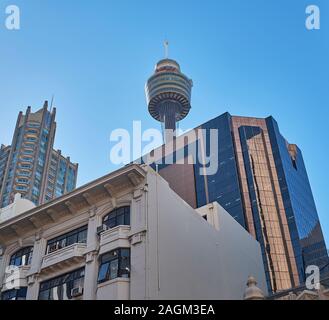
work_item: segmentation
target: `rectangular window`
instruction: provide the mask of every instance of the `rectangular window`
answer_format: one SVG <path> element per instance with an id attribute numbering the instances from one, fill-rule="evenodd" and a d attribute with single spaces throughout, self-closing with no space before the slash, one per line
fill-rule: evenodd
<path id="1" fill-rule="evenodd" d="M 33 154 L 34 152 L 34 151 L 29 149 L 25 149 L 23 152 L 23 154 Z"/>
<path id="2" fill-rule="evenodd" d="M 88 226 L 84 226 L 82 227 L 77 229 L 50 240 L 48 241 L 47 246 L 47 254 L 51 253 L 68 246 L 78 243 L 86 243 L 87 241 L 87 232 Z"/>
<path id="3" fill-rule="evenodd" d="M 25 176 L 29 176 L 32 174 L 28 171 L 24 171 L 20 170 L 19 172 L 18 170 L 18 175 Z"/>
<path id="4" fill-rule="evenodd" d="M 27 127 L 34 128 L 39 128 L 40 127 L 40 123 L 33 122 L 29 122 L 28 124 L 27 122 Z"/>
<path id="5" fill-rule="evenodd" d="M 26 148 L 33 149 L 35 148 L 35 144 L 31 143 L 26 143 L 28 142 L 24 143 L 24 147 Z"/>
<path id="6" fill-rule="evenodd" d="M 30 137 L 26 137 L 26 141 L 31 141 L 29 142 L 33 141 L 37 141 L 37 138 L 36 137 L 32 137 L 28 136 Z"/>
<path id="7" fill-rule="evenodd" d="M 27 191 L 28 188 L 25 186 L 17 186 L 14 188 L 18 191 Z"/>
<path id="8" fill-rule="evenodd" d="M 25 169 L 31 169 L 32 167 L 32 165 L 30 164 L 20 164 L 19 167 Z"/>
<path id="9" fill-rule="evenodd" d="M 37 135 L 38 133 L 38 131 L 34 129 L 29 129 L 25 131 L 25 132 L 29 134 L 33 134 Z"/>
<path id="10" fill-rule="evenodd" d="M 18 183 L 22 183 L 26 184 L 30 181 L 28 179 L 22 178 L 18 178 L 17 181 Z"/>
<path id="11" fill-rule="evenodd" d="M 22 157 L 21 160 L 25 162 L 33 162 L 33 158 L 27 157 Z"/>
<path id="12" fill-rule="evenodd" d="M 130 278 L 130 248 L 120 248 L 104 254 L 100 257 L 100 264 L 98 278 L 98 283 L 100 283 L 118 278 Z"/>
<path id="13" fill-rule="evenodd" d="M 2 293 L 1 296 L 1 300 L 26 300 L 27 288 L 25 287 L 21 287 L 23 288 L 9 290 Z"/>
<path id="14" fill-rule="evenodd" d="M 71 300 L 74 296 L 73 289 L 83 288 L 85 272 L 84 268 L 82 268 L 69 273 L 68 273 L 52 279 L 45 281 L 40 284 L 39 296 L 39 300 Z M 82 293 L 82 291 L 79 292 Z"/>

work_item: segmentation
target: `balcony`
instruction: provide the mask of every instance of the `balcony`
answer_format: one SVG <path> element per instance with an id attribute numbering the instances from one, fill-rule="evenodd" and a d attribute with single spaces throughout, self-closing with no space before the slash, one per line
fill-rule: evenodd
<path id="1" fill-rule="evenodd" d="M 97 290 L 97 300 L 129 300 L 130 294 L 130 279 L 122 278 L 119 278 L 112 280 L 99 284 L 98 283 Z"/>
<path id="2" fill-rule="evenodd" d="M 3 290 L 9 290 L 18 287 L 27 287 L 28 283 L 27 282 L 27 275 L 30 269 L 30 266 L 9 266 L 6 270 L 3 285 Z"/>
<path id="3" fill-rule="evenodd" d="M 81 262 L 85 260 L 84 255 L 86 247 L 86 243 L 78 243 L 71 245 L 55 251 L 48 254 L 43 257 L 41 268 L 41 271 L 46 273 L 61 269 L 65 267 L 71 266 Z"/>
<path id="4" fill-rule="evenodd" d="M 118 247 L 129 247 L 130 245 L 129 239 L 131 227 L 127 225 L 119 225 L 119 226 L 109 229 L 106 230 L 100 233 L 100 254 L 104 254 L 103 253 L 114 249 Z"/>

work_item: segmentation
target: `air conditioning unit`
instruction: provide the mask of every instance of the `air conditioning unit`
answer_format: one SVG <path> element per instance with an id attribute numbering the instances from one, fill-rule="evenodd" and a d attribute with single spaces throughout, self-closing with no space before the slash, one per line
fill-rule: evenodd
<path id="1" fill-rule="evenodd" d="M 100 235 L 100 234 L 108 229 L 106 225 L 104 224 L 100 226 L 97 228 L 97 234 Z"/>
<path id="2" fill-rule="evenodd" d="M 85 289 L 81 286 L 77 287 L 76 287 L 71 290 L 71 296 L 74 297 L 78 297 L 82 295 L 83 295 L 83 289 Z"/>

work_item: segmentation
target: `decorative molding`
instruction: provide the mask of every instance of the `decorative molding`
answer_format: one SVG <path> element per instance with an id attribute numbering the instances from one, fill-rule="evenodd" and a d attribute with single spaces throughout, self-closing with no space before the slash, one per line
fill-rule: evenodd
<path id="1" fill-rule="evenodd" d="M 117 207 L 117 203 L 115 193 L 113 186 L 112 186 L 108 183 L 107 183 L 102 187 L 104 187 L 111 199 L 113 208 L 116 208 Z"/>
<path id="2" fill-rule="evenodd" d="M 16 224 L 13 224 L 10 226 L 12 231 L 19 237 L 21 237 L 24 233 L 24 232 L 23 228 L 22 228 Z"/>
<path id="3" fill-rule="evenodd" d="M 30 286 L 34 284 L 34 283 L 38 281 L 38 273 L 34 273 L 36 274 L 28 275 L 27 280 L 27 284 Z"/>
<path id="4" fill-rule="evenodd" d="M 142 194 L 143 190 L 144 189 L 136 189 L 133 194 L 133 198 L 136 199 L 140 198 L 141 196 L 142 198 L 143 192 Z"/>
<path id="5" fill-rule="evenodd" d="M 131 172 L 129 173 L 127 174 L 129 175 L 127 175 L 129 179 L 133 186 L 136 186 L 134 187 L 138 186 L 141 180 L 139 178 L 136 174 L 137 173 Z"/>
<path id="6" fill-rule="evenodd" d="M 90 193 L 86 192 L 87 193 L 83 193 L 82 195 L 86 202 L 89 206 L 93 206 L 95 205 L 94 201 L 93 201 L 91 196 Z"/>
<path id="7" fill-rule="evenodd" d="M 90 218 L 92 218 L 96 216 L 97 208 L 96 204 L 95 206 L 94 204 L 92 207 L 88 209 L 89 217 Z"/>
<path id="8" fill-rule="evenodd" d="M 66 201 L 65 204 L 66 208 L 67 208 L 69 213 L 72 215 L 76 213 L 77 211 L 75 207 L 71 201 Z"/>
<path id="9" fill-rule="evenodd" d="M 135 245 L 139 243 L 143 242 L 143 241 L 145 237 L 146 231 L 142 231 L 137 233 L 136 233 L 132 235 L 129 238 L 129 242 L 130 240 L 131 245 Z"/>
<path id="10" fill-rule="evenodd" d="M 33 226 L 37 229 L 43 226 L 43 224 L 37 217 L 33 217 L 33 216 L 29 218 L 29 220 L 33 225 Z"/>
<path id="11" fill-rule="evenodd" d="M 42 229 L 40 229 L 36 232 L 35 236 L 35 240 L 37 241 L 40 241 L 42 238 L 43 233 Z"/>
<path id="12" fill-rule="evenodd" d="M 52 222 L 56 222 L 55 214 L 56 216 L 57 212 L 53 209 L 48 209 L 46 212 L 46 213 L 48 216 L 52 221 Z"/>
<path id="13" fill-rule="evenodd" d="M 85 256 L 86 256 L 86 263 L 91 263 L 95 261 L 95 258 L 99 257 L 98 256 L 98 250 L 94 250 L 94 251 L 87 252 Z"/>

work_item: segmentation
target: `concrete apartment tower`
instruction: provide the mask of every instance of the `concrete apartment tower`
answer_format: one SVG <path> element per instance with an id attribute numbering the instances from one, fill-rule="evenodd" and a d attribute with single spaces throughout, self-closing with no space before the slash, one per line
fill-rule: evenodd
<path id="1" fill-rule="evenodd" d="M 31 107 L 28 107 L 25 114 L 19 113 L 11 145 L 7 146 L 1 145 L 0 154 L 0 207 L 4 207 L 13 202 L 16 193 L 20 193 L 23 198 L 31 200 L 34 204 L 39 205 L 51 200 L 73 190 L 76 185 L 78 165 L 71 162 L 69 157 L 64 157 L 59 150 L 57 151 L 53 149 L 56 127 L 55 117 L 56 113 L 56 109 L 48 110 L 48 102 L 45 101 L 44 106 L 35 113 L 31 112 Z"/>

